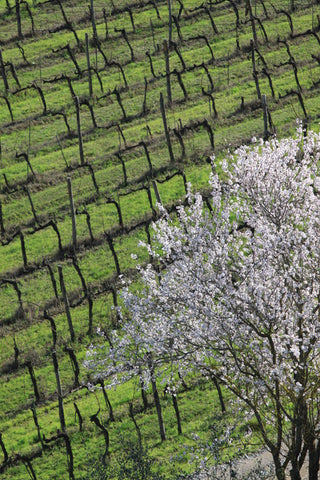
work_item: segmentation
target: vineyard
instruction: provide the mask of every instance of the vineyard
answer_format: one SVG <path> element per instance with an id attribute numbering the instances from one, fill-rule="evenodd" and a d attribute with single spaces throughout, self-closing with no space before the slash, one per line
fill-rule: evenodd
<path id="1" fill-rule="evenodd" d="M 185 444 L 192 445 L 193 432 L 205 438 L 209 420 L 221 412 L 218 393 L 213 381 L 188 377 L 178 394 L 182 433 L 177 432 L 176 408 L 170 395 L 161 394 L 168 439 L 161 443 L 151 390 L 144 397 L 137 381 L 109 391 L 107 379 L 94 380 L 99 388 L 91 392 L 86 386 L 90 375 L 83 366 L 89 344 L 101 342 L 97 328 L 107 331 L 121 328 L 119 291 L 125 278 L 137 281 L 136 256 L 141 264 L 150 260 L 145 250 L 137 248 L 139 241 L 152 242 L 152 223 L 159 216 L 158 201 L 172 213 L 184 199 L 189 185 L 206 195 L 213 153 L 218 167 L 220 159 L 241 144 L 251 142 L 253 137 L 287 136 L 295 132 L 298 117 L 306 128 L 318 129 L 320 106 L 320 5 L 319 1 L 215 0 L 89 0 L 0 0 L 0 298 L 0 471 L 4 479 L 71 479 L 90 478 L 91 460 L 117 455 L 124 439 L 140 437 L 165 471 L 180 465 L 188 471 L 188 461 L 182 458 Z"/>

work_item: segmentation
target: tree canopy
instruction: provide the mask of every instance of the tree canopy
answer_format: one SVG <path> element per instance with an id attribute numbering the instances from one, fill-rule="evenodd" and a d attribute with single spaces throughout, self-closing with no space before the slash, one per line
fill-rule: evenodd
<path id="1" fill-rule="evenodd" d="M 318 478 L 320 447 L 320 411 L 319 407 L 320 387 L 319 359 L 320 319 L 320 182 L 319 174 L 320 136 L 313 132 L 306 134 L 299 128 L 294 138 L 258 142 L 253 146 L 243 146 L 219 165 L 219 176 L 214 170 L 210 179 L 211 194 L 209 200 L 198 194 L 188 194 L 186 204 L 178 207 L 176 216 L 169 216 L 162 207 L 162 217 L 154 226 L 154 240 L 148 248 L 153 260 L 149 265 L 140 268 L 143 289 L 132 294 L 129 287 L 123 290 L 123 297 L 130 314 L 124 321 L 121 334 L 113 336 L 112 345 L 105 356 L 99 354 L 99 370 L 116 382 L 135 374 L 143 375 L 143 384 L 147 385 L 158 370 L 172 386 L 178 372 L 197 370 L 216 379 L 231 391 L 254 417 L 265 445 L 272 455 L 278 480 L 285 480 L 288 470 L 292 480 L 300 479 L 301 466 L 309 459 L 309 480 Z"/>

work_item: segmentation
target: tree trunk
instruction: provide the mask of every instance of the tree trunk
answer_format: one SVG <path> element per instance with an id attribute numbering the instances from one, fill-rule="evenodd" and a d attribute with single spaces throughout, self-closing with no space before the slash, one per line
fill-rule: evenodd
<path id="1" fill-rule="evenodd" d="M 218 393 L 221 409 L 221 410 L 223 414 L 226 410 L 225 404 L 224 401 L 222 392 L 221 387 L 216 377 L 214 375 L 213 377 L 213 381 Z"/>
<path id="2" fill-rule="evenodd" d="M 166 440 L 166 436 L 164 423 L 163 419 L 162 412 L 159 395 L 157 387 L 155 378 L 154 377 L 154 369 L 152 361 L 151 355 L 148 355 L 148 364 L 151 376 L 151 382 L 153 395 L 156 408 L 157 412 L 161 440 L 162 442 Z"/>
<path id="3" fill-rule="evenodd" d="M 104 381 L 102 378 L 99 382 L 101 386 L 102 390 L 106 405 L 109 411 L 109 419 L 111 422 L 115 421 L 115 419 L 112 406 L 106 391 L 105 388 Z"/>
<path id="4" fill-rule="evenodd" d="M 181 419 L 178 405 L 177 398 L 175 394 L 172 394 L 172 398 L 174 407 L 177 420 L 178 432 L 178 434 L 182 434 L 181 421 Z"/>
<path id="5" fill-rule="evenodd" d="M 309 480 L 317 480 L 318 478 L 319 469 L 320 451 L 320 441 L 318 440 L 314 440 L 309 448 Z"/>

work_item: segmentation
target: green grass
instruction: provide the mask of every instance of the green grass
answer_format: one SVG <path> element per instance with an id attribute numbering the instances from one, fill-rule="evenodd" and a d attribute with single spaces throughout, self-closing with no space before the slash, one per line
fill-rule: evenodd
<path id="1" fill-rule="evenodd" d="M 24 38 L 19 40 L 29 64 L 25 64 L 15 36 L 17 31 L 14 10 L 7 12 L 6 1 L 0 0 L 1 46 L 4 62 L 13 62 L 22 88 L 35 83 L 42 88 L 48 111 L 45 116 L 39 93 L 33 88 L 14 94 L 18 87 L 7 65 L 6 69 L 9 85 L 8 99 L 13 111 L 13 124 L 4 98 L 0 98 L 0 133 L 1 137 L 0 180 L 0 197 L 5 231 L 0 248 L 0 279 L 11 279 L 15 276 L 22 293 L 24 317 L 18 315 L 18 296 L 11 284 L 0 285 L 0 361 L 2 387 L 0 393 L 0 429 L 9 455 L 28 453 L 39 447 L 30 407 L 35 397 L 28 370 L 21 365 L 28 358 L 33 358 L 35 373 L 43 399 L 37 409 L 41 431 L 49 438 L 59 427 L 55 379 L 51 359 L 52 334 L 49 322 L 43 319 L 43 309 L 47 306 L 57 325 L 58 340 L 57 351 L 63 388 L 67 425 L 75 455 L 76 478 L 85 473 L 89 462 L 104 452 L 103 438 L 88 418 L 101 407 L 100 419 L 108 426 L 111 440 L 111 462 L 115 462 L 124 438 L 136 439 L 136 432 L 128 414 L 128 401 L 134 399 L 136 406 L 141 402 L 136 382 L 129 383 L 109 392 L 118 421 L 108 425 L 108 415 L 101 392 L 89 393 L 85 390 L 69 391 L 74 379 L 69 357 L 63 349 L 70 339 L 62 297 L 56 300 L 48 269 L 42 264 L 44 257 L 50 262 L 60 295 L 58 265 L 62 265 L 67 291 L 73 305 L 82 295 L 81 282 L 72 264 L 69 249 L 58 259 L 58 239 L 52 228 L 33 233 L 34 218 L 29 200 L 23 187 L 27 183 L 40 224 L 54 218 L 60 231 L 63 248 L 71 245 L 72 237 L 67 177 L 71 176 L 75 205 L 81 211 L 85 207 L 89 213 L 93 235 L 99 242 L 90 246 L 86 215 L 77 215 L 77 230 L 80 247 L 77 256 L 83 275 L 93 294 L 93 338 L 88 337 L 88 306 L 86 300 L 70 310 L 77 340 L 74 347 L 79 362 L 83 362 L 88 344 L 102 340 L 94 334 L 99 324 L 112 330 L 116 322 L 110 285 L 119 289 L 121 284 L 115 273 L 115 262 L 103 234 L 119 228 L 119 220 L 115 205 L 107 202 L 109 197 L 120 203 L 125 230 L 113 240 L 121 271 L 133 277 L 133 288 L 137 288 L 135 262 L 131 255 L 138 253 L 140 262 L 149 261 L 146 252 L 137 247 L 138 242 L 148 240 L 144 226 L 129 233 L 126 229 L 152 215 L 147 189 L 138 189 L 150 186 L 149 166 L 142 146 L 125 151 L 126 145 L 132 147 L 144 140 L 147 145 L 162 201 L 167 207 L 185 197 L 185 187 L 181 175 L 164 181 L 169 175 L 182 168 L 194 191 L 206 189 L 211 169 L 207 158 L 213 153 L 207 132 L 203 127 L 187 133 L 183 138 L 187 157 L 181 158 L 182 151 L 173 129 L 206 118 L 213 129 L 217 164 L 226 153 L 245 141 L 263 135 L 262 109 L 250 110 L 257 102 L 249 45 L 252 34 L 243 1 L 239 7 L 241 25 L 239 31 L 240 52 L 236 50 L 235 14 L 228 1 L 214 5 L 212 14 L 220 34 L 214 34 L 208 15 L 204 12 L 196 16 L 189 15 L 192 9 L 202 3 L 197 0 L 185 0 L 180 20 L 182 43 L 174 26 L 173 35 L 189 71 L 180 73 L 189 98 L 185 101 L 176 75 L 172 74 L 173 107 L 165 109 L 177 165 L 171 166 L 159 106 L 160 91 L 166 96 L 165 63 L 162 44 L 168 33 L 168 15 L 166 1 L 157 2 L 161 18 L 157 18 L 155 9 L 150 4 L 132 9 L 136 30 L 134 34 L 128 12 L 111 15 L 112 7 L 110 0 L 96 6 L 97 31 L 107 59 L 121 62 L 129 87 L 125 90 L 122 76 L 116 65 L 105 67 L 102 55 L 91 46 L 90 61 L 98 70 L 104 89 L 102 93 L 97 77 L 93 75 L 93 97 L 90 101 L 99 127 L 95 129 L 87 105 L 80 106 L 85 160 L 92 165 L 99 190 L 98 196 L 87 167 L 76 169 L 80 162 L 74 101 L 66 81 L 51 81 L 62 74 L 70 76 L 75 93 L 81 100 L 88 100 L 88 82 L 84 38 L 92 30 L 85 1 L 64 3 L 66 14 L 75 26 L 81 45 L 77 48 L 73 33 L 65 29 L 54 33 L 48 31 L 65 24 L 58 5 L 27 1 L 34 16 L 36 35 L 32 38 L 30 20 L 23 4 L 21 13 Z M 320 104 L 319 87 L 312 84 L 319 80 L 320 66 L 310 55 L 319 55 L 319 44 L 313 35 L 290 38 L 289 20 L 282 14 L 276 15 L 268 3 L 269 19 L 265 18 L 262 5 L 257 1 L 255 14 L 261 18 L 270 42 L 266 45 L 262 33 L 258 30 L 259 50 L 267 63 L 275 92 L 274 100 L 257 54 L 256 59 L 261 92 L 267 95 L 269 109 L 278 135 L 285 136 L 294 133 L 296 118 L 304 116 L 296 95 L 279 100 L 279 95 L 298 88 L 285 46 L 277 43 L 277 36 L 287 40 L 298 67 L 298 74 L 310 126 L 317 129 Z M 219 410 L 217 396 L 210 383 L 201 382 L 179 395 L 183 424 L 183 435 L 178 437 L 171 398 L 161 396 L 169 440 L 161 445 L 155 411 L 135 414 L 145 444 L 163 472 L 170 474 L 179 468 L 187 472 L 192 468 L 183 452 L 187 447 L 194 446 L 193 432 L 208 442 L 212 423 Z M 37 475 L 45 480 L 68 478 L 64 445 L 54 445 L 32 462 Z M 310 2 L 300 2 L 297 11 L 292 14 L 294 33 L 303 33 L 317 21 Z M 37 266 L 35 271 L 24 271 L 19 236 L 6 245 L 12 234 L 22 228 L 29 265 Z M 25 479 L 27 474 L 22 462 L 10 467 L 2 474 L 5 479 Z M 218 117 L 214 119 L 208 98 L 202 94 L 202 86 L 207 92 L 211 84 L 202 63 L 206 64 L 214 86 L 213 91 Z M 77 77 L 74 65 L 66 51 L 54 52 L 69 42 L 83 75 Z M 115 28 L 125 28 L 134 51 L 135 62 L 131 62 L 128 45 Z M 170 50 L 170 71 L 182 69 L 181 61 L 175 51 Z M 79 433 L 73 404 L 75 400 L 84 418 L 84 431 Z M 27 152 L 36 177 L 31 179 L 25 160 L 14 158 L 20 152 Z M 146 118 L 141 117 L 145 77 L 148 81 Z M 122 102 L 129 119 L 124 119 L 113 89 L 119 87 Z M 210 64 L 211 54 L 203 39 L 193 40 L 196 35 L 207 35 L 216 61 Z M 14 337 L 20 352 L 20 367 L 14 370 Z M 107 8 L 109 37 L 106 41 L 102 7 Z M 124 181 L 123 167 L 116 155 L 120 148 L 125 163 L 128 185 Z M 51 113 L 64 110 L 72 133 L 68 135 L 63 117 Z M 157 78 L 153 79 L 146 51 L 150 52 Z M 235 414 L 231 407 L 226 419 L 232 426 Z M 117 8 L 133 4 L 127 0 L 118 0 Z M 277 1 L 277 9 L 288 8 L 287 1 Z M 173 1 L 174 14 L 178 16 L 179 4 Z M 2 77 L 0 77 L 0 95 L 4 94 Z M 81 367 L 81 380 L 86 378 L 86 371 Z M 151 185 L 152 204 L 157 202 Z M 240 111 L 242 96 L 246 112 Z M 7 191 L 4 174 L 11 188 Z M 63 154 L 71 169 L 67 170 Z M 196 377 L 187 381 L 196 384 Z M 120 125 L 124 140 L 116 124 Z"/>

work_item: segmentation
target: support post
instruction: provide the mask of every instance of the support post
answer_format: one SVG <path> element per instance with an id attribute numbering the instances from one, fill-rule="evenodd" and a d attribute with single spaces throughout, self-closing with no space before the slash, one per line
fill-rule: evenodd
<path id="1" fill-rule="evenodd" d="M 93 93 L 92 82 L 91 67 L 90 63 L 89 46 L 89 38 L 87 33 L 85 33 L 85 39 L 86 57 L 88 74 L 89 92 L 89 96 L 92 97 Z"/>
<path id="2" fill-rule="evenodd" d="M 170 158 L 170 162 L 173 163 L 175 163 L 175 161 L 171 143 L 171 141 L 167 125 L 164 103 L 162 92 L 160 92 L 160 105 L 163 123 L 165 132 L 166 140 Z"/>
<path id="3" fill-rule="evenodd" d="M 76 113 L 77 119 L 77 126 L 78 138 L 79 146 L 80 162 L 82 166 L 85 163 L 84 158 L 83 146 L 82 135 L 81 127 L 80 110 L 79 98 L 76 95 L 75 98 Z"/>
<path id="4" fill-rule="evenodd" d="M 71 177 L 67 176 L 68 192 L 69 198 L 72 223 L 72 241 L 74 250 L 76 250 L 77 246 L 77 236 L 76 221 L 76 217 L 74 203 L 72 188 Z"/>
<path id="5" fill-rule="evenodd" d="M 59 278 L 61 291 L 63 296 L 63 299 L 65 307 L 68 324 L 71 339 L 72 343 L 75 339 L 75 335 L 72 322 L 70 311 L 69 301 L 68 299 L 66 290 L 63 276 L 62 267 L 61 265 L 58 265 Z"/>

